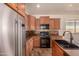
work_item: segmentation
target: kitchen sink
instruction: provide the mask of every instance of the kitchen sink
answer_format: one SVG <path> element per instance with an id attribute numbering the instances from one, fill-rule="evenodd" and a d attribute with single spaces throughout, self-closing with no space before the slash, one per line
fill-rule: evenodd
<path id="1" fill-rule="evenodd" d="M 64 45 L 68 45 L 69 43 L 67 41 L 63 40 L 54 40 L 59 44 Z"/>
<path id="2" fill-rule="evenodd" d="M 76 44 L 71 44 L 65 40 L 55 40 L 59 45 L 66 49 L 79 49 L 79 46 L 75 45 Z"/>

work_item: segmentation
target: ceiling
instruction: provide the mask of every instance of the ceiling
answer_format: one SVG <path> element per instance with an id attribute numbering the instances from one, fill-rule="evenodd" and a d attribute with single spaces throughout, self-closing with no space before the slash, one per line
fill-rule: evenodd
<path id="1" fill-rule="evenodd" d="M 39 8 L 36 7 L 37 3 L 26 3 L 25 6 L 26 4 L 26 10 L 29 14 L 36 15 L 46 15 L 59 14 L 79 14 L 79 4 L 77 3 L 72 4 L 70 3 L 38 3 L 40 6 Z"/>

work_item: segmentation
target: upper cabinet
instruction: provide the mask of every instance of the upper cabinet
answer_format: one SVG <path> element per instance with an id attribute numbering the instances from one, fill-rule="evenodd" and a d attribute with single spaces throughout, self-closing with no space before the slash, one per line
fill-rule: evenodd
<path id="1" fill-rule="evenodd" d="M 39 30 L 40 28 L 40 20 L 38 19 L 36 19 L 36 30 Z"/>
<path id="2" fill-rule="evenodd" d="M 28 22 L 29 28 L 29 30 L 35 30 L 36 28 L 36 18 L 34 16 L 28 15 L 28 20 L 29 24 Z"/>
<path id="3" fill-rule="evenodd" d="M 50 29 L 54 29 L 55 25 L 54 27 L 54 19 L 51 18 L 50 21 L 49 26 L 50 24 Z"/>
<path id="4" fill-rule="evenodd" d="M 41 16 L 40 19 L 40 24 L 49 24 L 49 18 L 50 20 L 49 16 Z"/>
<path id="5" fill-rule="evenodd" d="M 18 10 L 20 10 L 20 11 L 25 13 L 25 7 L 24 3 L 18 3 Z"/>
<path id="6" fill-rule="evenodd" d="M 4 3 L 7 5 L 11 8 L 16 9 L 17 9 L 17 3 Z"/>
<path id="7" fill-rule="evenodd" d="M 50 21 L 50 29 L 56 29 L 56 30 L 60 29 L 60 19 L 58 18 L 51 18 Z"/>
<path id="8" fill-rule="evenodd" d="M 60 20 L 61 19 L 57 18 L 53 21 L 55 22 L 54 24 L 55 28 L 54 26 L 55 29 L 60 29 Z"/>
<path id="9" fill-rule="evenodd" d="M 18 13 L 22 16 L 24 17 L 26 15 L 25 12 L 25 5 L 22 3 L 5 3 L 5 4 Z"/>
<path id="10" fill-rule="evenodd" d="M 49 24 L 50 26 L 50 31 L 52 29 L 56 29 L 56 30 L 60 29 L 60 19 L 58 18 L 51 18 L 51 20 L 49 16 L 42 16 L 38 19 L 40 20 L 36 20 L 36 18 L 35 17 L 30 15 L 31 16 L 27 16 L 27 14 L 25 12 L 25 4 L 23 3 L 4 3 L 19 14 L 24 18 L 25 25 L 27 30 L 39 30 L 40 26 L 40 24 Z"/>

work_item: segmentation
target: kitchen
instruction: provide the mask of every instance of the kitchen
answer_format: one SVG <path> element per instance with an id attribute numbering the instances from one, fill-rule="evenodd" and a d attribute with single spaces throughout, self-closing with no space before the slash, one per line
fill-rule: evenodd
<path id="1" fill-rule="evenodd" d="M 78 12 L 79 12 L 79 8 L 78 7 L 79 7 L 79 4 L 73 3 L 71 4 L 71 3 L 55 3 L 55 4 L 54 3 L 26 3 L 24 4 L 24 3 L 5 3 L 5 4 L 0 4 L 1 8 L 0 8 L 1 9 L 0 12 L 2 12 L 0 18 L 2 17 L 2 13 L 7 19 L 6 19 L 6 22 L 4 17 L 2 18 L 2 21 L 0 21 L 0 22 L 4 22 L 2 24 L 0 23 L 0 25 L 3 25 L 3 27 L 1 26 L 0 27 L 2 27 L 2 29 L 1 30 L 2 30 L 2 32 L 0 31 L 1 33 L 3 33 L 3 35 L 2 34 L 0 34 L 0 36 L 2 35 L 2 38 L 0 38 L 0 41 L 2 39 L 4 40 L 5 38 L 6 42 L 5 41 L 3 41 L 5 44 L 6 42 L 8 43 L 7 45 L 6 44 L 4 45 L 5 46 L 5 45 L 8 46 L 9 45 L 9 48 L 8 49 L 9 49 L 9 51 L 8 50 L 6 50 L 7 48 L 6 46 L 4 51 L 0 51 L 3 52 L 2 54 L 0 54 L 0 55 L 7 55 L 8 52 L 8 55 L 17 55 L 18 56 L 19 55 L 20 56 L 21 55 L 21 56 L 79 56 L 79 37 L 78 36 L 79 36 L 79 30 L 78 29 L 79 29 L 79 13 Z M 12 23 L 9 23 L 10 28 L 11 28 L 11 27 L 13 28 L 13 30 L 12 29 L 9 29 L 11 31 L 7 33 L 7 31 L 6 28 L 5 28 L 6 24 L 8 24 L 7 20 L 12 22 Z M 13 44 L 10 42 L 10 39 L 14 40 L 15 39 L 15 41 L 12 42 L 15 42 Z M 6 15 L 9 15 L 8 17 L 10 17 L 10 18 L 7 18 L 7 16 Z M 11 45 L 14 46 L 14 48 L 11 47 Z M 13 23 L 14 25 L 11 26 L 11 24 Z M 14 19 L 12 20 L 12 17 L 14 17 Z M 0 46 L 0 50 L 2 46 Z M 7 37 L 7 34 L 8 34 L 8 37 Z M 3 9 L 4 6 L 5 8 Z M 14 27 L 12 27 L 12 26 L 14 26 Z M 4 38 L 3 36 L 5 36 Z M 6 40 L 6 38 L 8 39 Z M 6 51 L 6 53 L 4 53 Z M 9 27 L 7 28 L 8 29 Z M 6 11 L 6 10 L 8 10 Z M 16 15 L 14 16 L 14 15 Z M 14 20 L 14 19 L 16 19 Z M 17 23 L 15 24 L 15 23 Z M 6 31 L 4 32 L 4 31 Z M 10 37 L 10 36 L 12 36 Z M 7 41 L 7 40 L 9 40 Z M 9 43 L 11 43 L 9 44 Z M 10 45 L 10 44 L 12 44 Z M 3 12 L 2 11 L 3 11 Z M 7 12 L 8 11 L 8 12 Z M 4 13 L 4 14 L 3 13 Z M 9 14 L 10 14 L 10 15 Z M 10 20 L 9 19 L 10 19 Z M 12 21 L 11 20 L 12 20 Z M 5 22 L 4 21 L 5 21 Z M 14 23 L 13 22 L 14 22 Z M 8 26 L 8 25 L 7 25 Z M 3 30 L 2 30 L 3 29 Z M 12 32 L 13 31 L 13 32 Z M 11 32 L 11 33 L 10 32 Z M 67 32 L 67 33 L 66 33 Z M 6 33 L 6 34 L 5 33 Z M 9 33 L 9 34 L 8 34 Z M 15 38 L 14 38 L 15 37 Z M 8 41 L 9 41 L 9 42 Z M 3 44 L 3 43 L 2 43 Z M 9 48 L 10 48 L 10 49 Z M 13 50 L 14 49 L 14 50 Z M 16 51 L 16 52 L 15 52 Z"/>

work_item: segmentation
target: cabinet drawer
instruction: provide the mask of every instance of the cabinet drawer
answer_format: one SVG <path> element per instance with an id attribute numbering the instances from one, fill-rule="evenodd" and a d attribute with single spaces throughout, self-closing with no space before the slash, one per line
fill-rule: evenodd
<path id="1" fill-rule="evenodd" d="M 26 43 L 26 54 L 27 56 L 31 55 L 31 54 L 33 47 L 33 37 L 29 39 Z"/>

